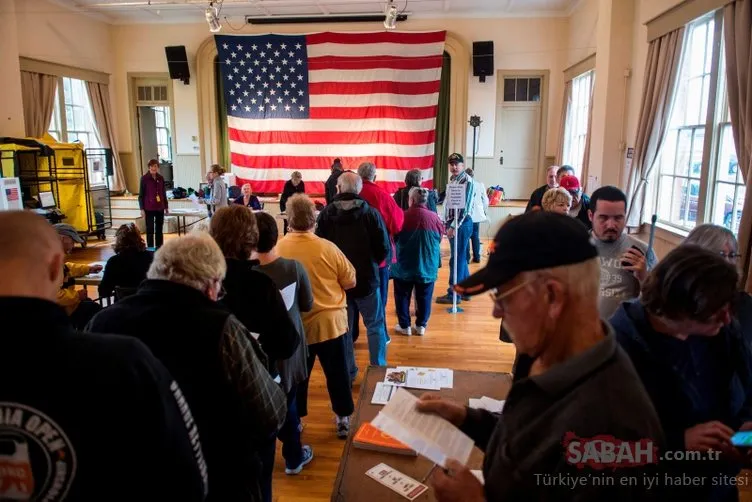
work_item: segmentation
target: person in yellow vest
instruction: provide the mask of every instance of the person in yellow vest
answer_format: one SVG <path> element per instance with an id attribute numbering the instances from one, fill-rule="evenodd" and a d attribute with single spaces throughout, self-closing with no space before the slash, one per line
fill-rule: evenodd
<path id="1" fill-rule="evenodd" d="M 64 266 L 63 281 L 57 295 L 57 303 L 64 308 L 69 317 L 71 322 L 76 329 L 83 329 L 95 314 L 101 310 L 101 306 L 88 298 L 88 294 L 85 289 L 75 290 L 75 278 L 102 271 L 102 265 L 91 265 L 66 262 Z M 61 223 L 53 225 L 60 237 L 66 255 L 71 253 L 76 243 L 83 243 L 83 239 L 71 225 Z"/>

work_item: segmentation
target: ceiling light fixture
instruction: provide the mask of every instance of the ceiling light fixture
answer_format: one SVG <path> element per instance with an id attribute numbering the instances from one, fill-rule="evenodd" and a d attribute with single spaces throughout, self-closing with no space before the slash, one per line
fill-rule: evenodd
<path id="1" fill-rule="evenodd" d="M 222 26 L 219 20 L 219 12 L 218 8 L 213 5 L 213 2 L 210 2 L 209 7 L 206 9 L 205 14 L 206 20 L 209 26 L 210 32 L 215 33 L 219 32 L 221 30 Z"/>
<path id="2" fill-rule="evenodd" d="M 389 30 L 395 29 L 397 21 L 398 15 L 398 9 L 393 0 L 388 0 L 385 11 L 384 27 Z"/>

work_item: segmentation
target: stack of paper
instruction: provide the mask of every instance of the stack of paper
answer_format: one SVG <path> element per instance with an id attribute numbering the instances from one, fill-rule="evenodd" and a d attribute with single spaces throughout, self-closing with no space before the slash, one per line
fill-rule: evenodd
<path id="1" fill-rule="evenodd" d="M 435 414 L 427 414 L 419 412 L 416 407 L 418 398 L 400 387 L 395 393 L 389 402 L 372 422 L 373 426 L 409 446 L 414 450 L 440 466 L 445 467 L 447 459 L 452 458 L 463 464 L 467 463 L 474 444 L 470 438 L 451 423 Z"/>
<path id="2" fill-rule="evenodd" d="M 469 398 L 469 407 L 475 409 L 483 409 L 493 413 L 502 413 L 505 402 L 504 400 L 499 401 L 489 397 L 485 396 L 479 399 Z"/>
<path id="3" fill-rule="evenodd" d="M 453 370 L 442 368 L 432 368 L 410 367 L 398 366 L 400 367 L 387 369 L 384 383 L 400 387 L 404 387 L 428 390 L 439 390 L 442 388 L 453 388 Z"/>

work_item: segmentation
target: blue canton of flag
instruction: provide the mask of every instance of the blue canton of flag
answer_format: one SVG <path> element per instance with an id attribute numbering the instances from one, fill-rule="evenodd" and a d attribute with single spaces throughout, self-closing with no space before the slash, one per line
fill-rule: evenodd
<path id="1" fill-rule="evenodd" d="M 309 119 L 309 97 L 307 52 L 305 36 L 285 35 L 231 36 L 218 34 L 216 41 L 227 112 L 230 116 L 249 119 L 281 118 L 288 119 Z"/>

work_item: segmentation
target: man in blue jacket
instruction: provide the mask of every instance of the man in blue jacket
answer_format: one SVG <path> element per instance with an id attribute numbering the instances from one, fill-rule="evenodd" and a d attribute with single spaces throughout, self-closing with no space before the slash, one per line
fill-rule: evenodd
<path id="1" fill-rule="evenodd" d="M 317 222 L 316 235 L 335 243 L 355 267 L 357 284 L 354 288 L 347 290 L 349 328 L 346 340 L 346 355 L 351 378 L 354 379 L 357 373 L 353 348 L 353 330 L 358 321 L 358 311 L 362 314 L 367 332 L 370 361 L 371 365 L 386 366 L 386 336 L 384 320 L 384 311 L 380 294 L 379 264 L 385 260 L 389 253 L 390 243 L 385 224 L 380 214 L 359 195 L 364 183 L 360 176 L 351 172 L 345 172 L 337 180 L 338 193 L 320 214 Z"/>
<path id="2" fill-rule="evenodd" d="M 686 245 L 678 247 L 666 256 L 650 274 L 643 286 L 640 299 L 623 303 L 610 320 L 621 345 L 629 355 L 657 411 L 666 436 L 668 451 L 703 453 L 696 458 L 685 462 L 676 461 L 667 463 L 667 475 L 704 477 L 705 482 L 687 487 L 678 487 L 677 491 L 691 489 L 691 500 L 737 500 L 738 494 L 732 478 L 738 476 L 744 456 L 731 444 L 731 436 L 738 430 L 752 429 L 752 374 L 750 370 L 751 358 L 731 309 L 736 296 L 738 277 L 735 267 L 717 254 L 698 247 Z"/>

